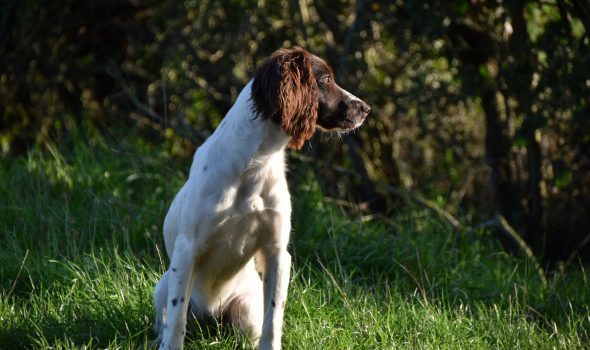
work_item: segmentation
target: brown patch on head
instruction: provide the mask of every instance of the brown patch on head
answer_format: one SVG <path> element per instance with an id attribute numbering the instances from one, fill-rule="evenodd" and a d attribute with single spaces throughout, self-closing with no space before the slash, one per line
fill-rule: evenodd
<path id="1" fill-rule="evenodd" d="M 319 105 L 318 88 L 312 67 L 312 61 L 315 57 L 300 47 L 292 49 L 282 49 L 275 52 L 269 57 L 255 73 L 252 89 L 252 98 L 254 102 L 256 112 L 263 118 L 269 118 L 280 125 L 286 134 L 292 137 L 288 147 L 300 149 L 306 140 L 310 139 L 315 131 Z"/>

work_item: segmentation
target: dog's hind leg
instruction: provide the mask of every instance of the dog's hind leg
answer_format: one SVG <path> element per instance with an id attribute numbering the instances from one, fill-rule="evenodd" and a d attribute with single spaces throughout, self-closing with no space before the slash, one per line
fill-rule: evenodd
<path id="1" fill-rule="evenodd" d="M 226 311 L 229 317 L 231 322 L 241 333 L 247 337 L 252 346 L 257 346 L 260 338 L 262 328 L 263 318 L 262 309 L 263 311 L 263 300 L 261 296 L 262 292 L 262 285 L 260 282 L 260 288 L 258 288 L 244 292 L 234 298 L 229 304 Z"/>
<path id="2" fill-rule="evenodd" d="M 154 291 L 154 301 L 156 312 L 156 317 L 155 324 L 154 328 L 158 335 L 158 342 L 162 341 L 163 332 L 166 320 L 166 304 L 168 292 L 168 272 L 165 272 L 161 278 L 156 285 Z"/>

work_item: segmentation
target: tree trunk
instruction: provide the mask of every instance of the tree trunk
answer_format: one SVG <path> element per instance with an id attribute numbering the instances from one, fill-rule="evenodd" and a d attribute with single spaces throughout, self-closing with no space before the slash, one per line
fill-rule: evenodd
<path id="1" fill-rule="evenodd" d="M 526 149 L 528 180 L 527 186 L 528 190 L 527 197 L 528 201 L 526 223 L 521 229 L 521 233 L 529 244 L 535 248 L 539 248 L 545 239 L 542 229 L 543 206 L 541 192 L 542 175 L 541 170 L 541 151 L 535 136 L 538 125 L 530 121 L 541 117 L 532 111 L 533 93 L 531 85 L 533 77 L 533 55 L 530 48 L 531 44 L 529 38 L 526 20 L 524 14 L 527 0 L 514 0 L 508 7 L 512 18 L 513 34 L 510 39 L 510 50 L 514 59 L 514 73 L 507 77 L 508 84 L 512 94 L 518 101 L 517 110 L 524 118 L 523 132 L 526 142 Z"/>
<path id="2" fill-rule="evenodd" d="M 510 224 L 518 230 L 523 228 L 524 217 L 518 187 L 514 184 L 513 179 L 512 169 L 510 165 L 510 154 L 511 144 L 506 124 L 502 120 L 497 107 L 496 95 L 496 91 L 492 86 L 482 87 L 481 97 L 483 110 L 485 114 L 486 128 L 485 145 L 486 161 L 491 171 L 491 182 L 494 195 L 494 203 L 498 212 L 508 220 Z"/>

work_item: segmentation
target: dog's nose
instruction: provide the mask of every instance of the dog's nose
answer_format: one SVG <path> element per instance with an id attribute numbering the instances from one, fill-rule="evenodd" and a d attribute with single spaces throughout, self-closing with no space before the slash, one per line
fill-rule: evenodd
<path id="1" fill-rule="evenodd" d="M 371 108 L 368 104 L 361 100 L 357 100 L 353 102 L 353 103 L 358 110 L 358 111 L 362 113 L 366 116 L 367 115 L 371 112 Z"/>
<path id="2" fill-rule="evenodd" d="M 371 112 L 371 108 L 368 104 L 363 101 L 361 101 L 361 108 L 360 106 L 361 111 L 367 115 Z"/>

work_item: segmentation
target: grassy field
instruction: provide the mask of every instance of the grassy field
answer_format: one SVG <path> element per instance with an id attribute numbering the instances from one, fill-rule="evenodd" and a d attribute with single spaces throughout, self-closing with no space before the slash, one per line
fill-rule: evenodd
<path id="1" fill-rule="evenodd" d="M 397 208 L 388 220 L 355 217 L 324 199 L 310 171 L 302 165 L 290 173 L 294 203 L 294 231 L 290 248 L 294 261 L 283 343 L 285 349 L 580 349 L 590 345 L 590 286 L 588 272 L 581 267 L 550 275 L 545 285 L 525 257 L 507 255 L 486 232 L 456 232 L 441 219 L 418 207 Z M 0 159 L 0 349 L 38 348 L 43 349 L 103 348 L 116 349 L 147 348 L 154 335 L 151 328 L 154 311 L 151 296 L 153 287 L 166 265 L 160 228 L 169 203 L 184 180 L 189 164 L 175 161 L 169 154 L 134 141 L 112 142 L 101 140 L 77 142 L 63 151 L 54 146 L 16 158 Z M 194 330 L 186 344 L 189 349 L 240 349 L 245 347 L 233 331 Z"/>

